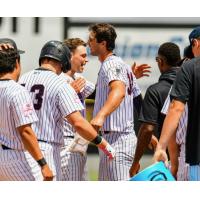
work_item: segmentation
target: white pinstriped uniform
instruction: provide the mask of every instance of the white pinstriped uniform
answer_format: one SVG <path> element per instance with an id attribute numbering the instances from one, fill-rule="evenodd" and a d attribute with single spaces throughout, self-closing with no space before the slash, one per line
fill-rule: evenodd
<path id="1" fill-rule="evenodd" d="M 62 147 L 61 154 L 61 159 L 62 179 L 64 181 L 82 181 L 87 180 L 87 173 L 86 164 L 87 156 L 82 154 L 78 152 L 75 152 L 65 151 L 66 147 L 70 145 L 73 140 L 73 138 L 75 135 L 75 130 L 65 119 L 64 124 L 64 146 Z M 85 86 L 81 92 L 80 91 L 79 97 L 85 108 L 85 104 L 84 100 L 93 92 L 95 88 L 94 84 L 88 81 L 87 80 Z M 79 77 L 83 77 L 78 74 L 74 74 L 74 79 L 66 74 L 63 73 L 59 76 L 63 76 L 64 79 L 69 83 L 73 82 L 73 81 Z M 81 111 L 81 112 L 84 117 L 86 117 L 85 109 Z"/>
<path id="2" fill-rule="evenodd" d="M 40 167 L 28 151 L 26 151 L 22 142 L 20 135 L 17 130 L 17 127 L 23 126 L 23 125 L 35 123 L 38 119 L 33 107 L 32 101 L 29 94 L 26 89 L 14 81 L 12 80 L 1 80 L 0 83 L 0 145 L 0 180 L 21 180 L 19 181 L 28 180 L 43 180 Z M 2 146 L 3 145 L 11 149 L 3 149 Z"/>
<path id="3" fill-rule="evenodd" d="M 99 180 L 129 180 L 129 170 L 131 166 L 133 160 L 137 139 L 135 135 L 134 129 L 133 104 L 133 98 L 137 96 L 141 93 L 136 81 L 135 77 L 131 71 L 131 67 L 124 63 L 121 58 L 114 55 L 107 58 L 102 64 L 100 70 L 98 74 L 98 78 L 96 88 L 96 93 L 94 109 L 93 116 L 95 116 L 104 104 L 107 99 L 109 92 L 109 83 L 114 80 L 120 80 L 126 84 L 126 94 L 123 100 L 117 109 L 108 116 L 105 121 L 101 130 L 104 138 L 111 144 L 116 151 L 116 158 L 111 161 L 101 152 L 100 153 L 99 176 Z"/>
<path id="4" fill-rule="evenodd" d="M 179 123 L 176 134 L 176 142 L 179 146 L 180 144 L 180 155 L 178 159 L 179 161 L 179 163 L 177 175 L 177 180 L 180 181 L 188 181 L 189 179 L 188 175 L 189 171 L 189 164 L 185 163 L 185 141 L 187 129 L 188 113 L 188 107 L 186 103 L 185 107 L 184 112 L 183 112 L 181 117 Z M 166 115 L 168 111 L 170 103 L 170 94 L 171 88 L 168 95 L 168 96 L 166 99 L 162 109 L 161 112 L 162 113 Z"/>
<path id="5" fill-rule="evenodd" d="M 61 168 L 60 151 L 60 147 L 64 144 L 63 133 L 63 117 L 65 117 L 74 111 L 78 111 L 84 109 L 76 93 L 67 82 L 53 72 L 45 69 L 40 68 L 29 72 L 25 74 L 21 77 L 19 82 L 24 85 L 31 93 L 31 97 L 33 101 L 34 107 L 38 116 L 39 121 L 33 125 L 33 129 L 38 137 L 39 144 L 43 146 L 43 149 L 41 149 L 44 153 L 47 152 L 46 157 L 46 159 L 55 176 L 55 180 L 61 180 Z M 49 158 L 47 158 L 48 154 Z"/>

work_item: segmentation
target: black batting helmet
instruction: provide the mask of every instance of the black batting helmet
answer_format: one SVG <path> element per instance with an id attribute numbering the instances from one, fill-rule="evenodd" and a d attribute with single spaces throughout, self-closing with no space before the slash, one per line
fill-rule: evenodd
<path id="1" fill-rule="evenodd" d="M 61 42 L 60 41 L 56 41 L 52 40 L 52 41 L 47 42 L 43 47 L 40 54 L 39 61 L 39 65 L 41 65 L 41 60 L 44 58 L 50 58 L 54 59 L 58 61 L 62 64 L 62 71 L 65 72 L 71 69 L 71 64 L 70 60 L 71 58 L 71 54 L 69 48 Z"/>

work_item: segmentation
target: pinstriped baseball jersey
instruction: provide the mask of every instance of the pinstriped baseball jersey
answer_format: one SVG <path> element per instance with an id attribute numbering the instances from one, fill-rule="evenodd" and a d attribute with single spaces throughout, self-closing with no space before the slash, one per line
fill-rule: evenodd
<path id="1" fill-rule="evenodd" d="M 64 136 L 66 136 L 64 139 L 64 145 L 65 145 L 61 150 L 61 154 L 60 152 L 61 158 L 62 182 L 63 181 L 82 181 L 86 180 L 87 175 L 86 164 L 87 156 L 82 154 L 79 152 L 73 152 L 67 151 L 66 153 L 66 147 L 70 146 L 72 142 L 74 139 L 67 136 L 75 136 L 75 130 L 65 119 L 64 124 Z M 85 98 L 89 96 L 94 90 L 95 88 L 94 84 L 88 81 L 87 80 L 85 86 L 82 90 L 78 95 L 84 107 L 85 107 Z M 75 74 L 73 79 L 72 77 L 71 77 L 66 74 L 63 73 L 59 76 L 61 76 L 69 83 L 73 82 L 76 79 L 82 76 Z M 85 109 L 81 111 L 81 112 L 84 117 L 86 116 L 85 111 Z"/>
<path id="2" fill-rule="evenodd" d="M 12 80 L 1 80 L 0 83 L 0 143 L 10 148 L 20 150 L 24 150 L 24 146 L 23 144 L 20 136 L 16 129 L 18 127 L 23 125 L 32 123 L 38 121 L 38 119 L 33 107 L 32 101 L 30 96 L 27 90 L 23 87 L 14 81 Z"/>
<path id="3" fill-rule="evenodd" d="M 92 83 L 86 80 L 86 82 L 85 86 L 79 94 L 78 96 L 84 107 L 85 108 L 85 100 L 94 90 L 95 89 L 95 85 Z M 71 124 L 67 123 L 66 119 L 64 122 L 64 135 L 67 136 L 74 136 L 75 131 L 76 132 L 74 128 L 73 128 Z M 79 77 L 83 77 L 82 76 L 75 74 L 74 79 L 66 74 L 62 73 L 60 74 L 62 75 L 60 75 L 63 79 L 67 81 L 67 83 L 71 83 L 72 82 Z M 86 117 L 85 109 L 79 112 L 84 116 L 82 117 Z"/>
<path id="4" fill-rule="evenodd" d="M 185 140 L 187 128 L 188 112 L 188 107 L 186 103 L 185 107 L 184 112 L 183 112 L 179 122 L 178 128 L 176 134 L 176 140 L 177 144 L 181 145 L 182 144 L 184 143 L 185 145 Z M 163 107 L 161 111 L 161 113 L 165 114 L 165 115 L 167 114 L 170 103 L 170 96 L 168 95 L 167 99 L 166 99 Z M 171 91 L 170 89 L 169 93 L 170 95 L 170 91 Z"/>
<path id="5" fill-rule="evenodd" d="M 141 93 L 136 83 L 136 79 L 131 70 L 131 67 L 122 61 L 122 59 L 114 55 L 107 58 L 102 64 L 100 70 L 98 74 L 98 81 L 97 79 L 95 102 L 93 116 L 95 116 L 103 106 L 108 96 L 109 92 L 109 83 L 114 80 L 119 80 L 125 83 L 126 87 L 126 92 L 125 96 L 123 100 L 117 109 L 107 117 L 102 128 L 105 131 L 110 131 L 110 130 L 118 132 L 130 132 L 134 131 L 133 108 L 133 98 Z"/>
<path id="6" fill-rule="evenodd" d="M 180 181 L 187 181 L 188 179 L 188 175 L 189 165 L 185 163 L 185 142 L 187 129 L 188 113 L 188 107 L 186 103 L 185 107 L 184 112 L 183 112 L 181 117 L 179 123 L 176 134 L 176 143 L 181 146 L 180 147 L 179 165 L 177 175 L 177 180 Z M 166 115 L 168 111 L 170 103 L 170 96 L 171 88 L 169 92 L 169 93 L 166 99 L 162 109 L 161 112 L 162 113 Z"/>
<path id="7" fill-rule="evenodd" d="M 30 91 L 34 106 L 39 119 L 40 119 L 33 127 L 38 139 L 50 142 L 59 144 L 63 144 L 63 117 L 65 117 L 74 111 L 78 111 L 84 109 L 75 91 L 71 87 L 64 79 L 53 72 L 42 68 L 38 69 L 34 70 L 22 75 L 19 82 L 23 85 Z"/>

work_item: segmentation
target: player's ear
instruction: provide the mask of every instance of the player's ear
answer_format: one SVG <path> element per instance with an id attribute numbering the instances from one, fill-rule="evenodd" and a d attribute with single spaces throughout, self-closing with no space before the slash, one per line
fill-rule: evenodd
<path id="1" fill-rule="evenodd" d="M 20 60 L 18 59 L 16 59 L 15 69 L 16 67 L 16 69 L 21 68 Z"/>
<path id="2" fill-rule="evenodd" d="M 163 66 L 165 61 L 164 60 L 163 58 L 160 58 L 160 66 Z"/>
<path id="3" fill-rule="evenodd" d="M 106 43 L 108 43 L 106 41 L 102 41 L 101 44 L 106 47 Z"/>

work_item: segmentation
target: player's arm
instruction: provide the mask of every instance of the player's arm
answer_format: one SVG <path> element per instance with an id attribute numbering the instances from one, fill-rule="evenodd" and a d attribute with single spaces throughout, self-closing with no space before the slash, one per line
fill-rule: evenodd
<path id="1" fill-rule="evenodd" d="M 43 162 L 43 164 L 41 164 L 41 170 L 45 181 L 46 180 L 52 180 L 53 178 L 53 174 L 51 170 L 50 170 L 48 165 L 44 163 L 46 162 L 39 147 L 37 139 L 32 129 L 30 124 L 29 124 L 18 127 L 17 129 L 20 135 L 25 148 L 32 156 L 36 161 L 39 161 L 39 163 Z"/>
<path id="2" fill-rule="evenodd" d="M 184 106 L 186 105 L 182 102 L 177 100 L 172 100 L 168 113 L 164 121 L 163 127 L 162 129 L 161 136 L 159 142 L 157 146 L 156 153 L 155 151 L 154 158 L 155 162 L 160 161 L 164 161 L 167 166 L 168 163 L 166 152 L 166 149 L 173 134 L 174 135 L 175 135 L 178 124 L 183 111 L 184 111 Z"/>
<path id="3" fill-rule="evenodd" d="M 91 121 L 91 123 L 96 130 L 98 131 L 102 126 L 106 117 L 111 114 L 114 110 L 116 110 L 122 101 L 125 95 L 125 85 L 122 81 L 114 80 L 116 81 L 111 81 L 109 84 L 109 92 L 108 97 L 104 105 L 97 114 Z"/>
<path id="4" fill-rule="evenodd" d="M 179 164 L 178 159 L 180 151 L 179 145 L 176 142 L 176 133 L 175 135 L 174 133 L 169 141 L 168 149 L 170 161 L 171 168 L 170 169 L 172 174 L 176 179 L 177 177 L 178 166 Z"/>
<path id="5" fill-rule="evenodd" d="M 81 112 L 76 111 L 74 112 L 73 112 L 67 116 L 66 117 L 66 118 L 68 121 L 83 138 L 93 143 L 99 148 L 111 159 L 113 159 L 115 155 L 115 150 L 111 147 L 107 141 L 100 136 L 98 135 L 96 131 L 86 119 L 84 119 L 80 113 Z"/>
<path id="6" fill-rule="evenodd" d="M 130 169 L 130 177 L 131 177 L 136 174 L 139 170 L 140 167 L 139 162 L 145 151 L 147 149 L 155 130 L 155 125 L 147 123 L 142 123 L 139 130 L 137 144 L 135 152 L 134 160 Z"/>

